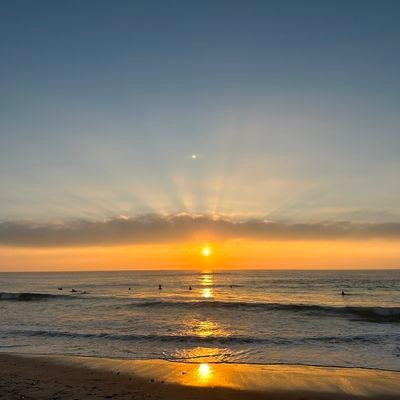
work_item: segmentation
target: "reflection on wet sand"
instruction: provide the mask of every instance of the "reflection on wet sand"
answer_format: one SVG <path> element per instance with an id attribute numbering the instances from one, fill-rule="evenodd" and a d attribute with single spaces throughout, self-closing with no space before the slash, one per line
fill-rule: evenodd
<path id="1" fill-rule="evenodd" d="M 142 378 L 147 382 L 152 379 L 158 382 L 162 382 L 188 386 L 199 386 L 213 388 L 217 387 L 244 390 L 263 393 L 265 397 L 275 399 L 279 398 L 296 399 L 302 398 L 347 399 L 397 399 L 400 388 L 399 373 L 395 372 L 352 368 L 314 367 L 295 365 L 264 365 L 199 363 L 181 363 L 158 360 L 115 360 L 87 357 L 45 356 L 30 356 L 30 359 L 37 359 L 40 366 L 45 360 L 53 365 L 73 366 L 81 368 L 83 372 L 87 368 L 113 372 L 112 379 L 114 384 L 116 371 L 122 376 L 128 376 Z M 243 399 L 250 399 L 249 393 L 243 393 Z M 208 398 L 212 399 L 217 397 L 210 392 Z M 228 394 L 219 398 L 230 398 Z M 27 363 L 22 359 L 22 365 Z M 15 358 L 14 365 L 19 359 Z M 186 398 L 194 398 L 194 395 Z"/>
<path id="2" fill-rule="evenodd" d="M 207 383 L 212 377 L 212 374 L 213 370 L 211 365 L 206 363 L 202 363 L 198 365 L 197 374 L 199 382 L 203 383 Z"/>

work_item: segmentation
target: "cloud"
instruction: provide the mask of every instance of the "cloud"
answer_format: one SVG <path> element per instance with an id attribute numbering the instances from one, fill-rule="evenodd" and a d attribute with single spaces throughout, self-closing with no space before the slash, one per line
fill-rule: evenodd
<path id="1" fill-rule="evenodd" d="M 296 223 L 274 222 L 258 220 L 236 221 L 222 218 L 216 219 L 206 216 L 175 215 L 167 217 L 150 215 L 145 217 L 129 218 L 117 218 L 102 222 L 84 221 L 78 221 L 53 224 L 37 224 L 25 222 L 0 222 L 0 245 L 7 246 L 50 247 L 89 246 L 104 246 L 172 242 L 196 239 L 200 236 L 215 240 L 237 239 L 242 238 L 260 240 L 354 240 L 380 238 L 385 239 L 400 239 L 400 222 L 384 223 L 354 223 L 350 222 L 318 223 Z"/>

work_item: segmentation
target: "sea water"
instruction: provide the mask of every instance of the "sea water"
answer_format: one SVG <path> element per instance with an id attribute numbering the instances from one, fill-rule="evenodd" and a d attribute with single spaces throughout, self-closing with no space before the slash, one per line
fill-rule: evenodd
<path id="1" fill-rule="evenodd" d="M 265 270 L 261 271 L 153 271 L 50 273 L 0 273 L 0 352 L 11 352 L 80 355 L 135 359 L 163 359 L 187 362 L 279 363 L 375 368 L 400 370 L 400 271 L 290 271 Z"/>

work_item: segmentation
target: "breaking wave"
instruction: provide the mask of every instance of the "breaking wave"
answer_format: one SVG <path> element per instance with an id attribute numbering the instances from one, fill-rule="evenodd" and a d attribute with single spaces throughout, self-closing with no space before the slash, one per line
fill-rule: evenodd
<path id="1" fill-rule="evenodd" d="M 0 292 L 0 300 L 13 301 L 36 301 L 53 299 L 68 298 L 72 298 L 72 296 L 66 295 L 59 295 L 43 293 L 30 293 L 28 292 L 18 293 Z"/>
<path id="2" fill-rule="evenodd" d="M 159 335 L 153 334 L 145 335 L 127 334 L 121 335 L 109 333 L 89 333 L 61 331 L 33 330 L 15 330 L 6 333 L 9 335 L 36 337 L 68 338 L 85 339 L 100 339 L 122 341 L 136 341 L 159 342 L 195 344 L 200 344 L 204 345 L 209 344 L 232 345 L 248 344 L 253 343 L 277 345 L 289 345 L 311 343 L 329 343 L 333 344 L 344 343 L 378 343 L 393 338 L 389 335 L 369 335 L 347 336 L 312 336 L 306 337 L 284 338 L 277 337 L 273 338 L 263 338 L 248 336 L 217 336 L 179 335 Z"/>
<path id="3" fill-rule="evenodd" d="M 342 307 L 299 304 L 263 303 L 251 302 L 237 302 L 211 301 L 190 301 L 186 302 L 174 301 L 151 301 L 132 303 L 128 306 L 141 307 L 158 307 L 176 307 L 192 309 L 195 308 L 202 309 L 223 308 L 244 310 L 275 311 L 285 311 L 295 313 L 302 313 L 315 314 L 321 316 L 341 316 L 354 317 L 369 320 L 375 322 L 400 322 L 400 307 L 376 307 L 350 306 Z"/>

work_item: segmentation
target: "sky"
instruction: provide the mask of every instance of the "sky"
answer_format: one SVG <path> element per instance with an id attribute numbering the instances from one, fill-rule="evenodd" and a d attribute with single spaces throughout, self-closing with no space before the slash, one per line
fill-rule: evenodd
<path id="1" fill-rule="evenodd" d="M 54 1 L 2 0 L 0 10 L 0 271 L 87 269 L 172 268 L 400 268 L 400 125 L 398 113 L 400 106 L 400 2 L 387 0 L 311 1 L 106 1 Z M 206 245 L 213 251 L 206 261 L 201 254 Z"/>

